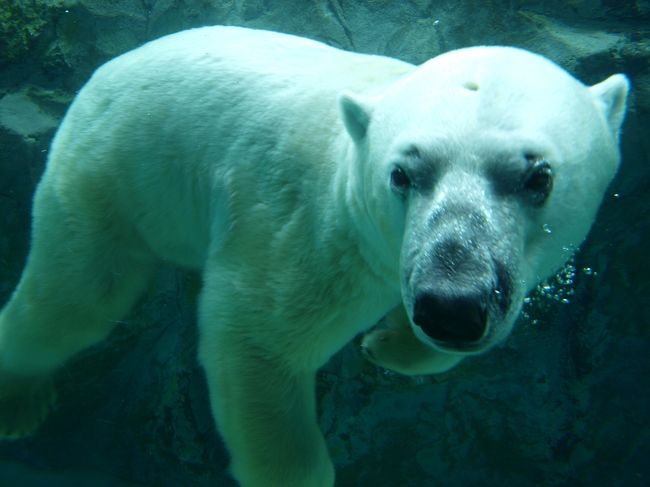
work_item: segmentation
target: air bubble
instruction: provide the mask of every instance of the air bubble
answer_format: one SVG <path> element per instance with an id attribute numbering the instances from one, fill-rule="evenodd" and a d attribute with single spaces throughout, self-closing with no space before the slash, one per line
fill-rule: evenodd
<path id="1" fill-rule="evenodd" d="M 576 294 L 575 286 L 577 270 L 572 259 L 555 275 L 543 282 L 539 284 L 531 294 L 523 300 L 527 312 L 525 317 L 529 324 L 543 323 L 540 319 L 533 317 L 538 313 L 547 309 L 554 303 L 568 304 L 572 303 L 570 298 Z M 580 271 L 585 272 L 585 267 Z"/>

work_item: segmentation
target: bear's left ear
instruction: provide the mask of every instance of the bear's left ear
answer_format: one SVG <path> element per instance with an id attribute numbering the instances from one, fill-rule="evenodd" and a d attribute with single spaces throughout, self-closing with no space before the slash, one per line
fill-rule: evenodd
<path id="1" fill-rule="evenodd" d="M 629 82 L 625 75 L 620 74 L 616 74 L 597 84 L 588 88 L 595 98 L 599 107 L 603 112 L 613 134 L 617 141 L 625 114 L 626 108 L 626 101 L 629 88 Z"/>
<path id="2" fill-rule="evenodd" d="M 361 142 L 365 137 L 370 120 L 370 115 L 371 111 L 369 107 L 355 95 L 348 92 L 343 92 L 339 98 L 339 103 L 344 124 L 348 133 L 356 143 Z"/>

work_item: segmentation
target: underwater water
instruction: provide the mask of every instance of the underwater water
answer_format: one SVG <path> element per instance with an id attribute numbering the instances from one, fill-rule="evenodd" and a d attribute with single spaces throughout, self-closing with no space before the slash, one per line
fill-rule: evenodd
<path id="1" fill-rule="evenodd" d="M 98 65 L 146 41 L 193 26 L 224 24 L 268 29 L 310 37 L 347 50 L 388 55 L 417 64 L 448 50 L 472 45 L 491 44 L 519 46 L 547 56 L 589 85 L 617 72 L 626 73 L 633 85 L 621 142 L 622 166 L 607 193 L 588 239 L 563 270 L 531 293 L 513 333 L 503 345 L 438 376 L 404 377 L 378 368 L 364 360 L 353 342 L 332 358 L 318 375 L 319 421 L 337 470 L 337 486 L 650 486 L 650 294 L 650 1 L 480 1 L 294 0 L 120 0 L 0 0 L 0 304 L 5 302 L 16 285 L 28 251 L 32 192 L 42 173 L 51 139 L 72 98 Z M 212 421 L 203 373 L 196 360 L 196 275 L 164 267 L 146 298 L 103 344 L 85 352 L 63 368 L 56 378 L 59 402 L 35 436 L 15 441 L 0 440 L 0 486 L 235 486 L 227 472 L 228 456 Z"/>

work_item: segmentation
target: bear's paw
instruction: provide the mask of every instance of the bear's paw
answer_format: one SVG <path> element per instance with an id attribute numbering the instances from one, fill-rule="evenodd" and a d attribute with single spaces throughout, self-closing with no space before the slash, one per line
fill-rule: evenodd
<path id="1" fill-rule="evenodd" d="M 56 393 L 52 379 L 49 375 L 45 376 L 21 376 L 0 371 L 0 438 L 6 438 L 15 439 L 27 436 L 35 432 L 47 416 L 51 407 L 56 402 Z"/>
<path id="2" fill-rule="evenodd" d="M 386 329 L 372 330 L 364 336 L 361 345 L 361 351 L 363 356 L 368 360 L 378 366 L 392 370 L 396 370 L 400 368 L 399 366 L 402 361 L 408 355 L 408 350 L 401 346 L 399 338 L 399 333 L 393 330 Z"/>
<path id="3" fill-rule="evenodd" d="M 364 336 L 361 343 L 361 352 L 366 359 L 378 366 L 406 375 L 424 375 L 441 373 L 450 369 L 460 362 L 462 356 L 448 354 L 437 350 L 423 343 L 406 327 L 399 328 L 381 328 L 371 331 Z"/>

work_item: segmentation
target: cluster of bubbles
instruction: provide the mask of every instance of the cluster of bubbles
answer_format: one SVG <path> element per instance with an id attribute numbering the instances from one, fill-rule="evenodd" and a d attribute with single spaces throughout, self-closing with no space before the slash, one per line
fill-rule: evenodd
<path id="1" fill-rule="evenodd" d="M 532 316 L 538 311 L 546 309 L 554 303 L 569 304 L 576 291 L 574 285 L 575 279 L 578 271 L 573 258 L 556 274 L 538 285 L 534 291 L 524 299 L 524 306 L 522 312 L 522 316 L 532 324 L 535 325 L 540 321 Z M 579 270 L 584 276 L 595 276 L 598 274 L 591 267 L 584 267 Z"/>

